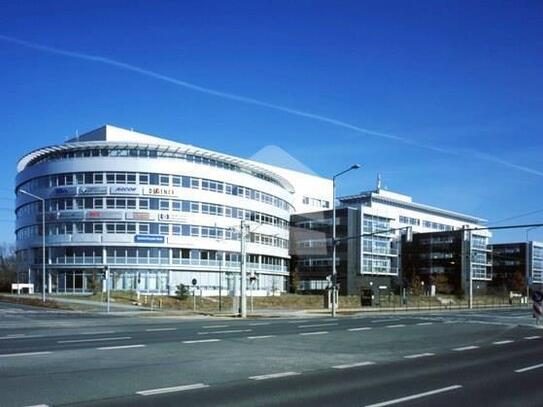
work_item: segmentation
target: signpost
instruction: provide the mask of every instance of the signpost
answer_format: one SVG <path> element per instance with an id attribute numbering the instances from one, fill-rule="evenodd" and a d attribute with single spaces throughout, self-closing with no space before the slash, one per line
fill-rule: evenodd
<path id="1" fill-rule="evenodd" d="M 193 311 L 197 310 L 196 309 L 196 301 L 195 296 L 197 283 L 197 279 L 195 278 L 192 279 L 193 293 Z"/>

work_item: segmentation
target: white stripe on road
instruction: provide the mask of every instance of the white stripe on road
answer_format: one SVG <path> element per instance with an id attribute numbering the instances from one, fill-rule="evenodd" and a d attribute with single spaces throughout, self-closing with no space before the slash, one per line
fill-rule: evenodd
<path id="1" fill-rule="evenodd" d="M 349 331 L 363 331 L 370 330 L 373 328 L 369 327 L 357 327 L 359 328 L 354 328 L 346 329 Z"/>
<path id="2" fill-rule="evenodd" d="M 39 405 L 34 405 L 24 406 L 27 407 L 49 407 L 48 405 L 44 404 L 37 404 Z"/>
<path id="3" fill-rule="evenodd" d="M 366 361 L 364 362 L 359 362 L 355 363 L 347 364 L 332 366 L 332 368 L 337 369 L 344 369 L 358 367 L 372 365 L 376 364 L 374 363 L 376 362 Z"/>
<path id="4" fill-rule="evenodd" d="M 261 380 L 277 378 L 285 377 L 290 376 L 299 375 L 302 373 L 294 372 L 280 372 L 282 373 L 277 373 L 262 375 L 249 377 L 249 379 L 254 380 Z"/>
<path id="5" fill-rule="evenodd" d="M 338 323 L 323 323 L 319 324 L 315 324 L 303 325 L 299 325 L 298 328 L 310 328 L 314 327 L 331 326 L 338 325 Z"/>
<path id="6" fill-rule="evenodd" d="M 167 328 L 153 328 L 147 329 L 144 331 L 149 332 L 154 332 L 169 331 L 173 331 L 177 329 L 178 328 L 169 327 L 171 328 L 165 327 Z"/>
<path id="7" fill-rule="evenodd" d="M 541 368 L 543 367 L 543 363 L 541 364 L 530 366 L 523 368 L 515 370 L 516 373 L 521 373 L 532 370 L 536 369 Z"/>
<path id="8" fill-rule="evenodd" d="M 309 321 L 307 320 L 296 320 L 292 321 L 288 321 L 286 322 L 290 324 L 299 323 L 304 323 Z"/>
<path id="9" fill-rule="evenodd" d="M 248 336 L 247 339 L 262 339 L 275 337 L 275 335 L 263 335 L 259 336 Z"/>
<path id="10" fill-rule="evenodd" d="M 83 332 L 78 334 L 83 335 L 94 335 L 107 334 L 111 334 L 116 332 L 114 331 L 99 331 L 97 332 Z"/>
<path id="11" fill-rule="evenodd" d="M 253 330 L 251 329 L 239 329 L 235 330 L 231 330 L 215 331 L 198 332 L 197 334 L 200 335 L 219 334 L 235 333 L 244 332 L 250 332 Z"/>
<path id="12" fill-rule="evenodd" d="M 58 344 L 75 343 L 91 342 L 102 341 L 126 340 L 133 339 L 130 337 L 110 337 L 108 338 L 94 338 L 90 339 L 70 340 L 63 340 L 57 341 Z"/>
<path id="13" fill-rule="evenodd" d="M 431 325 L 434 323 L 432 322 L 422 322 L 420 323 L 415 324 L 418 326 L 424 326 Z"/>
<path id="14" fill-rule="evenodd" d="M 532 340 L 541 338 L 541 336 L 536 335 L 534 336 L 523 337 L 525 338 L 523 339 Z"/>
<path id="15" fill-rule="evenodd" d="M 369 321 L 372 323 L 376 323 L 389 322 L 398 321 L 401 319 L 383 319 L 379 320 L 375 320 Z"/>
<path id="16" fill-rule="evenodd" d="M 382 407 L 400 403 L 433 395 L 462 388 L 462 385 L 453 385 L 450 386 L 425 392 L 412 395 L 392 400 L 382 402 L 369 405 L 366 405 L 366 407 Z"/>
<path id="17" fill-rule="evenodd" d="M 299 335 L 305 336 L 310 335 L 317 335 L 328 334 L 328 332 L 326 331 L 318 331 L 314 332 L 308 332 L 300 333 Z"/>
<path id="18" fill-rule="evenodd" d="M 230 326 L 228 325 L 206 325 L 208 326 L 203 326 L 201 327 L 206 329 L 211 328 L 209 329 L 217 328 L 224 328 Z"/>
<path id="19" fill-rule="evenodd" d="M 471 346 L 467 346 L 456 348 L 454 348 L 453 351 L 463 351 L 477 349 L 480 347 L 475 345 L 469 345 Z"/>
<path id="20" fill-rule="evenodd" d="M 99 347 L 95 349 L 102 350 L 109 350 L 124 349 L 139 348 L 147 346 L 143 344 L 137 344 L 135 345 L 126 345 L 118 346 L 100 347 Z"/>
<path id="21" fill-rule="evenodd" d="M 250 323 L 249 326 L 259 326 L 270 325 L 270 322 L 260 322 L 256 323 Z"/>
<path id="22" fill-rule="evenodd" d="M 45 336 L 43 335 L 34 335 L 16 334 L 12 334 L 14 335 L 9 335 L 2 337 L 0 337 L 0 340 L 21 339 L 32 338 L 37 338 Z"/>
<path id="23" fill-rule="evenodd" d="M 504 340 L 500 341 L 496 341 L 492 343 L 495 345 L 500 345 L 512 343 L 515 341 L 512 340 Z"/>
<path id="24" fill-rule="evenodd" d="M 190 340 L 182 341 L 182 343 L 187 344 L 202 343 L 217 342 L 221 340 L 219 339 L 203 339 L 201 340 Z"/>
<path id="25" fill-rule="evenodd" d="M 385 327 L 387 328 L 395 328 L 404 327 L 407 325 L 401 324 L 398 324 L 394 325 L 389 325 Z"/>
<path id="26" fill-rule="evenodd" d="M 30 352 L 22 353 L 4 354 L 0 354 L 0 358 L 10 357 L 27 356 L 34 356 L 50 354 L 53 352 L 48 351 L 44 351 L 42 352 Z"/>
<path id="27" fill-rule="evenodd" d="M 202 383 L 196 383 L 198 384 L 185 385 L 170 387 L 154 389 L 147 390 L 141 391 L 136 392 L 136 394 L 144 396 L 154 395 L 159 394 L 177 392 L 205 388 L 210 386 Z"/>
<path id="28" fill-rule="evenodd" d="M 425 357 L 432 356 L 436 355 L 433 353 L 422 353 L 420 354 L 415 354 L 404 356 L 404 358 L 409 359 L 413 359 Z"/>

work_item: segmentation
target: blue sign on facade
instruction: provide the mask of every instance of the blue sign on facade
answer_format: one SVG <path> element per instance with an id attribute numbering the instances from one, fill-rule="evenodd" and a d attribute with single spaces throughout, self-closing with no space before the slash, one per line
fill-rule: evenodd
<path id="1" fill-rule="evenodd" d="M 164 243 L 165 241 L 164 236 L 158 235 L 135 235 L 134 238 L 135 243 Z"/>

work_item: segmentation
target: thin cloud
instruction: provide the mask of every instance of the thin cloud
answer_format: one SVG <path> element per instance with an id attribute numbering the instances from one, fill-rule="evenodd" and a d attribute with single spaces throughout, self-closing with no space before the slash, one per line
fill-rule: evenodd
<path id="1" fill-rule="evenodd" d="M 368 129 L 346 122 L 332 118 L 282 106 L 252 98 L 216 90 L 184 81 L 136 66 L 100 56 L 70 51 L 43 45 L 0 34 L 0 40 L 41 51 L 107 65 L 133 72 L 195 91 L 222 98 L 262 107 L 326 123 L 362 134 L 373 136 L 390 140 L 445 154 L 477 159 L 502 165 L 517 170 L 543 177 L 543 172 L 529 167 L 518 165 L 488 154 L 476 152 L 467 155 L 458 151 L 418 142 L 412 139 Z"/>

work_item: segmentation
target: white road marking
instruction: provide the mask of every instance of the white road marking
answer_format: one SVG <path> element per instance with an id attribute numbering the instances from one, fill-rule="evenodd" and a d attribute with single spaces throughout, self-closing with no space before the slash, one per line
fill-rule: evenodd
<path id="1" fill-rule="evenodd" d="M 379 320 L 374 320 L 370 321 L 370 323 L 374 323 L 389 322 L 399 321 L 401 319 L 383 319 Z"/>
<path id="2" fill-rule="evenodd" d="M 320 324 L 315 324 L 303 325 L 299 325 L 298 328 L 311 328 L 315 327 L 330 326 L 334 326 L 339 324 L 337 323 L 322 323 Z"/>
<path id="3" fill-rule="evenodd" d="M 95 349 L 102 350 L 111 350 L 122 349 L 139 348 L 147 346 L 143 344 L 137 344 L 135 345 L 126 345 L 118 346 L 100 347 L 99 347 Z"/>
<path id="4" fill-rule="evenodd" d="M 172 387 L 160 388 L 141 391 L 136 392 L 136 394 L 145 396 L 168 393 L 184 391 L 196 389 L 206 388 L 210 386 L 202 383 L 196 383 L 196 384 L 176 386 Z"/>
<path id="5" fill-rule="evenodd" d="M 328 332 L 326 331 L 318 331 L 314 332 L 308 332 L 300 333 L 299 335 L 305 336 L 310 335 L 317 335 L 328 334 Z"/>
<path id="6" fill-rule="evenodd" d="M 251 329 L 239 329 L 235 330 L 231 330 L 215 331 L 198 332 L 197 334 L 200 335 L 219 334 L 235 333 L 244 332 L 250 332 L 253 330 Z"/>
<path id="7" fill-rule="evenodd" d="M 154 332 L 169 331 L 173 331 L 177 329 L 178 328 L 169 327 L 171 328 L 165 327 L 167 328 L 155 328 L 145 329 L 146 332 Z"/>
<path id="8" fill-rule="evenodd" d="M 0 354 L 0 358 L 12 357 L 25 356 L 34 356 L 50 354 L 53 352 L 48 351 L 44 351 L 42 352 L 30 352 L 22 353 L 4 354 Z"/>
<path id="9" fill-rule="evenodd" d="M 249 377 L 249 379 L 254 380 L 261 380 L 277 378 L 290 376 L 299 375 L 302 373 L 294 372 L 282 372 L 280 373 L 275 373 L 263 375 Z"/>
<path id="10" fill-rule="evenodd" d="M 292 321 L 287 321 L 287 323 L 305 323 L 309 321 L 307 320 L 296 320 Z"/>
<path id="11" fill-rule="evenodd" d="M 363 331 L 370 330 L 373 328 L 369 327 L 357 327 L 359 328 L 354 328 L 346 329 L 349 331 Z"/>
<path id="12" fill-rule="evenodd" d="M 366 405 L 366 407 L 382 407 L 400 403 L 404 402 L 437 394 L 458 389 L 463 387 L 460 385 L 453 385 L 450 386 L 433 390 L 404 397 L 392 400 L 382 402 L 369 405 Z"/>
<path id="13" fill-rule="evenodd" d="M 182 343 L 187 344 L 202 343 L 217 342 L 221 340 L 219 339 L 203 339 L 201 340 L 190 340 L 182 341 Z"/>
<path id="14" fill-rule="evenodd" d="M 453 351 L 463 351 L 477 349 L 480 347 L 475 345 L 469 345 L 471 346 L 467 346 L 455 348 L 454 347 Z"/>
<path id="15" fill-rule="evenodd" d="M 107 334 L 111 334 L 116 332 L 114 331 L 98 331 L 96 332 L 83 332 L 78 334 L 83 335 L 94 335 Z"/>
<path id="16" fill-rule="evenodd" d="M 541 364 L 530 366 L 523 368 L 515 370 L 516 373 L 521 373 L 532 370 L 536 369 L 541 368 L 543 367 L 543 363 Z"/>
<path id="17" fill-rule="evenodd" d="M 424 326 L 431 325 L 434 323 L 432 322 L 423 322 L 415 324 L 419 326 Z"/>
<path id="18" fill-rule="evenodd" d="M 0 337 L 0 340 L 21 339 L 32 338 L 37 338 L 45 336 L 43 335 L 31 335 L 19 334 L 15 334 L 13 335 L 9 335 L 2 337 Z"/>
<path id="19" fill-rule="evenodd" d="M 540 336 L 534 335 L 536 336 L 532 336 L 524 337 L 524 339 L 531 340 L 538 339 L 542 337 Z"/>
<path id="20" fill-rule="evenodd" d="M 432 356 L 436 355 L 433 353 L 422 353 L 420 354 L 415 354 L 404 356 L 404 358 L 409 359 L 413 359 L 425 357 Z"/>
<path id="21" fill-rule="evenodd" d="M 39 405 L 34 405 L 24 406 L 27 407 L 49 407 L 48 405 L 44 404 L 37 404 Z"/>
<path id="22" fill-rule="evenodd" d="M 269 322 L 259 322 L 257 323 L 250 323 L 249 326 L 260 326 L 268 325 L 272 324 Z"/>
<path id="23" fill-rule="evenodd" d="M 492 343 L 495 345 L 500 345 L 512 343 L 515 341 L 512 340 L 504 340 L 500 341 L 496 341 Z"/>
<path id="24" fill-rule="evenodd" d="M 337 369 L 344 369 L 358 367 L 372 365 L 376 364 L 374 363 L 376 362 L 366 361 L 364 362 L 359 362 L 355 363 L 347 364 L 332 366 L 332 368 Z"/>
<path id="25" fill-rule="evenodd" d="M 275 335 L 263 335 L 259 336 L 248 336 L 247 339 L 263 339 L 275 337 Z"/>
<path id="26" fill-rule="evenodd" d="M 63 340 L 57 341 L 58 344 L 75 343 L 91 342 L 102 341 L 126 340 L 133 339 L 130 337 L 110 337 L 108 338 L 94 338 L 90 339 L 70 340 Z"/>
<path id="27" fill-rule="evenodd" d="M 206 325 L 208 326 L 203 326 L 201 327 L 206 329 L 210 328 L 208 329 L 218 328 L 222 328 L 229 327 L 229 325 Z"/>
<path id="28" fill-rule="evenodd" d="M 403 324 L 397 324 L 395 325 L 387 325 L 386 328 L 395 328 L 404 327 L 407 325 Z"/>

